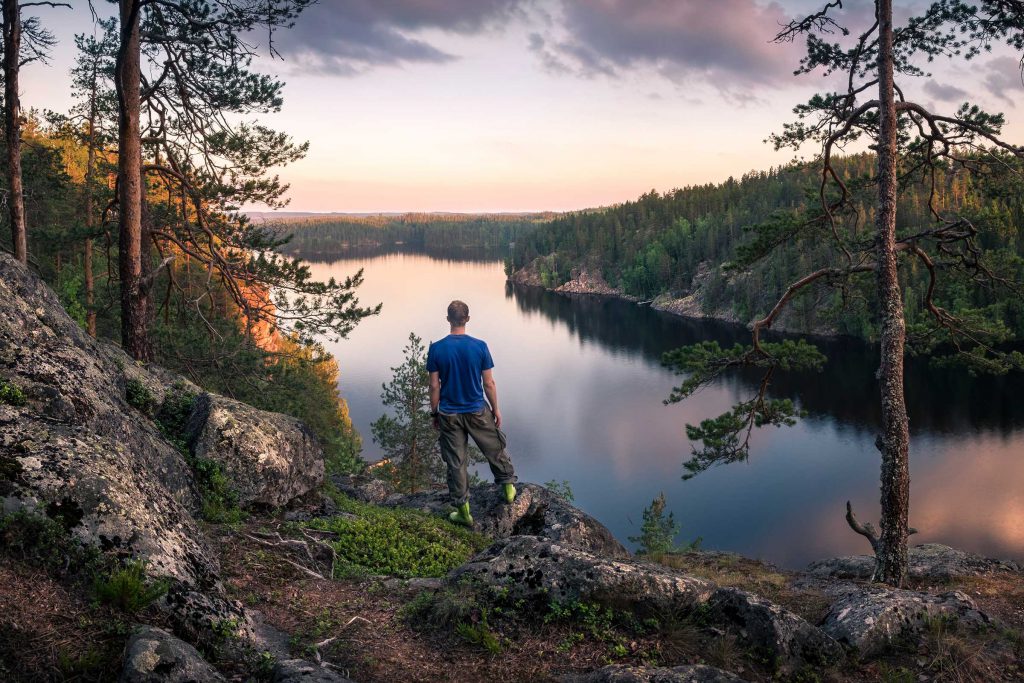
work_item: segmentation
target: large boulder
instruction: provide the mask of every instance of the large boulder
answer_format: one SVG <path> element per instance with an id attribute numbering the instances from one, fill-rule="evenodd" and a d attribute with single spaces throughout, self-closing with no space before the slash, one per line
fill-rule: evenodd
<path id="1" fill-rule="evenodd" d="M 218 566 L 190 512 L 200 506 L 192 471 L 181 454 L 165 440 L 146 412 L 163 399 L 165 379 L 136 364 L 117 347 L 89 337 L 64 311 L 54 293 L 37 276 L 9 256 L 0 254 L 0 380 L 21 387 L 25 396 L 24 406 L 0 402 L 0 491 L 3 512 L 27 511 L 59 519 L 80 541 L 148 560 L 150 571 L 198 586 L 210 586 L 215 580 Z M 130 388 L 137 396 L 133 406 L 127 399 Z"/>
<path id="2" fill-rule="evenodd" d="M 621 665 L 610 665 L 589 673 L 565 676 L 559 679 L 562 683 L 745 683 L 743 679 L 723 670 L 705 665 L 687 665 L 669 668 L 663 667 L 640 667 Z"/>
<path id="3" fill-rule="evenodd" d="M 529 483 L 517 484 L 517 498 L 510 504 L 505 501 L 501 487 L 494 485 L 477 485 L 470 489 L 470 506 L 476 530 L 492 538 L 501 539 L 526 535 L 543 537 L 565 548 L 573 548 L 604 557 L 625 559 L 632 556 L 605 526 L 545 487 Z M 362 479 L 345 477 L 332 480 L 343 492 L 358 499 L 390 507 L 410 508 L 434 514 L 446 514 L 452 509 L 447 493 L 443 491 L 430 491 L 413 494 L 395 494 L 385 497 L 378 483 Z"/>
<path id="4" fill-rule="evenodd" d="M 834 602 L 822 624 L 822 630 L 853 651 L 859 658 L 867 658 L 880 654 L 900 639 L 922 633 L 937 619 L 947 620 L 967 628 L 988 628 L 991 624 L 990 620 L 968 596 L 960 592 L 951 592 L 939 595 L 878 587 L 862 588 L 851 588 Z"/>
<path id="5" fill-rule="evenodd" d="M 229 480 L 243 507 L 256 505 L 272 507 L 279 507 L 321 485 L 325 475 L 324 454 L 318 439 L 304 423 L 292 417 L 260 410 L 225 397 L 204 393 L 197 398 L 187 426 L 188 445 L 195 457 L 212 460 L 218 463 Z"/>
<path id="6" fill-rule="evenodd" d="M 714 592 L 708 602 L 712 622 L 725 625 L 738 632 L 744 642 L 770 657 L 779 670 L 785 672 L 806 667 L 830 667 L 844 659 L 844 650 L 837 641 L 799 616 L 769 601 L 737 588 L 720 588 Z"/>
<path id="7" fill-rule="evenodd" d="M 660 614 L 685 612 L 708 599 L 715 587 L 701 579 L 685 576 L 662 566 L 630 560 L 616 560 L 599 556 L 534 536 L 516 536 L 500 540 L 465 564 L 453 570 L 445 580 L 450 584 L 475 583 L 507 589 L 511 598 L 563 602 L 578 601 L 608 604 L 640 614 Z"/>
<path id="8" fill-rule="evenodd" d="M 136 630 L 128 641 L 124 657 L 124 663 L 120 679 L 120 683 L 218 683 L 226 680 L 216 669 L 205 660 L 195 648 L 161 629 L 149 626 L 145 626 Z"/>
<path id="9" fill-rule="evenodd" d="M 927 543 L 909 547 L 909 568 L 908 573 L 911 578 L 941 582 L 947 582 L 959 578 L 1003 572 L 1024 572 L 1024 567 L 1015 562 L 984 557 L 936 543 Z M 816 577 L 846 579 L 870 580 L 875 566 L 875 557 L 860 555 L 833 558 L 812 562 L 808 567 L 808 573 Z"/>

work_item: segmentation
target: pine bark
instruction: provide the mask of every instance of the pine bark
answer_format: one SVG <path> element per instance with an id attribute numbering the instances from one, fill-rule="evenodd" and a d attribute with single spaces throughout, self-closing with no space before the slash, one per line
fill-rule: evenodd
<path id="1" fill-rule="evenodd" d="M 95 223 L 93 194 L 95 177 L 95 165 L 97 141 L 96 130 L 97 114 L 97 70 L 94 64 L 91 84 L 88 129 L 87 162 L 85 180 L 85 223 L 87 234 L 84 243 L 84 260 L 83 264 L 86 294 L 86 329 L 89 336 L 96 337 L 95 281 L 93 269 L 93 234 Z"/>
<path id="2" fill-rule="evenodd" d="M 877 237 L 877 281 L 881 315 L 881 363 L 879 373 L 882 413 L 881 457 L 881 526 L 875 573 L 875 580 L 894 586 L 902 586 L 906 580 L 908 563 L 909 472 L 909 431 L 904 392 L 904 349 L 906 332 L 901 288 L 899 281 L 896 244 L 897 148 L 897 118 L 894 89 L 892 0 L 878 0 L 879 40 L 878 68 L 879 78 L 879 137 L 877 141 L 879 209 L 876 219 Z"/>
<path id="3" fill-rule="evenodd" d="M 19 68 L 21 37 L 20 9 L 17 0 L 2 0 L 3 36 L 3 60 L 5 95 L 4 106 L 4 118 L 7 149 L 8 201 L 12 234 L 12 244 L 15 258 L 24 264 L 28 262 L 27 233 L 21 160 L 21 109 L 19 95 Z"/>
<path id="4" fill-rule="evenodd" d="M 121 288 L 122 346 L 127 353 L 137 360 L 150 360 L 151 354 L 147 329 L 148 315 L 142 277 L 142 163 L 140 125 L 141 67 L 138 0 L 120 0 L 121 42 L 117 58 L 115 84 L 118 98 L 119 112 L 118 202 L 119 210 L 119 272 Z"/>

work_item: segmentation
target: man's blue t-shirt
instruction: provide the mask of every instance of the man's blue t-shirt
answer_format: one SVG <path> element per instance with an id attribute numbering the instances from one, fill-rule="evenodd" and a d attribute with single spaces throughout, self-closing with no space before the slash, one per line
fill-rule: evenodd
<path id="1" fill-rule="evenodd" d="M 482 372 L 494 366 L 487 344 L 483 341 L 465 334 L 451 335 L 431 344 L 427 357 L 427 372 L 439 372 L 441 386 L 439 411 L 448 414 L 475 413 L 486 406 L 482 382 Z"/>

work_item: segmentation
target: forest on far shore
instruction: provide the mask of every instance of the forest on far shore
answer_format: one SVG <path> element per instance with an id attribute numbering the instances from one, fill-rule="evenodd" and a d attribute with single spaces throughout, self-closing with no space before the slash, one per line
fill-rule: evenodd
<path id="1" fill-rule="evenodd" d="M 756 263 L 741 263 L 764 230 L 782 232 L 819 205 L 820 166 L 793 164 L 731 178 L 722 183 L 691 186 L 662 193 L 653 190 L 636 199 L 606 209 L 574 212 L 556 217 L 517 241 L 510 266 L 516 270 L 534 264 L 547 286 L 555 287 L 569 280 L 581 267 L 602 275 L 608 283 L 627 294 L 647 299 L 663 294 L 678 297 L 691 293 L 698 284 L 704 312 L 747 322 L 768 312 L 789 286 L 813 265 L 838 260 L 833 245 L 817 236 L 779 241 L 778 248 Z M 1000 171 L 972 174 L 963 171 L 936 179 L 935 209 L 967 216 L 978 232 L 976 239 L 982 258 L 1010 281 L 1024 281 L 1024 202 L 1022 198 L 1021 162 L 1007 156 Z M 871 340 L 877 336 L 873 273 L 863 273 L 848 291 L 826 287 L 812 288 L 794 299 L 790 327 L 809 332 L 823 327 Z M 1009 289 L 995 288 L 954 272 L 939 280 L 934 300 L 962 315 L 983 315 L 1001 321 L 1007 339 L 1024 339 L 1024 302 Z M 905 236 L 933 223 L 929 205 L 930 184 L 918 177 L 900 185 L 896 228 Z M 925 301 L 929 275 L 922 263 L 907 262 L 902 283 L 908 325 L 923 322 L 928 316 Z M 853 239 L 872 240 L 877 198 L 866 184 L 843 219 Z M 873 154 L 858 154 L 834 160 L 840 175 L 851 187 L 870 174 L 876 161 Z"/>

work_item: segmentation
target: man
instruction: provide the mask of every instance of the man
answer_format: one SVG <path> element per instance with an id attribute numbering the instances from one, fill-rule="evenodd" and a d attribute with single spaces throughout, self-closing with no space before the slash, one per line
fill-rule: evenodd
<path id="1" fill-rule="evenodd" d="M 488 461 L 496 483 L 502 486 L 505 499 L 510 504 L 516 496 L 514 468 L 505 449 L 506 439 L 500 428 L 502 420 L 498 403 L 496 385 L 492 372 L 493 362 L 486 343 L 466 334 L 465 328 L 470 318 L 467 304 L 457 300 L 450 303 L 447 310 L 450 333 L 447 337 L 431 344 L 427 357 L 427 369 L 429 373 L 430 405 L 435 428 L 440 431 L 441 454 L 447 466 L 447 481 L 451 500 L 456 509 L 449 517 L 452 522 L 469 526 L 473 524 L 468 501 L 468 438 L 470 435 Z"/>

